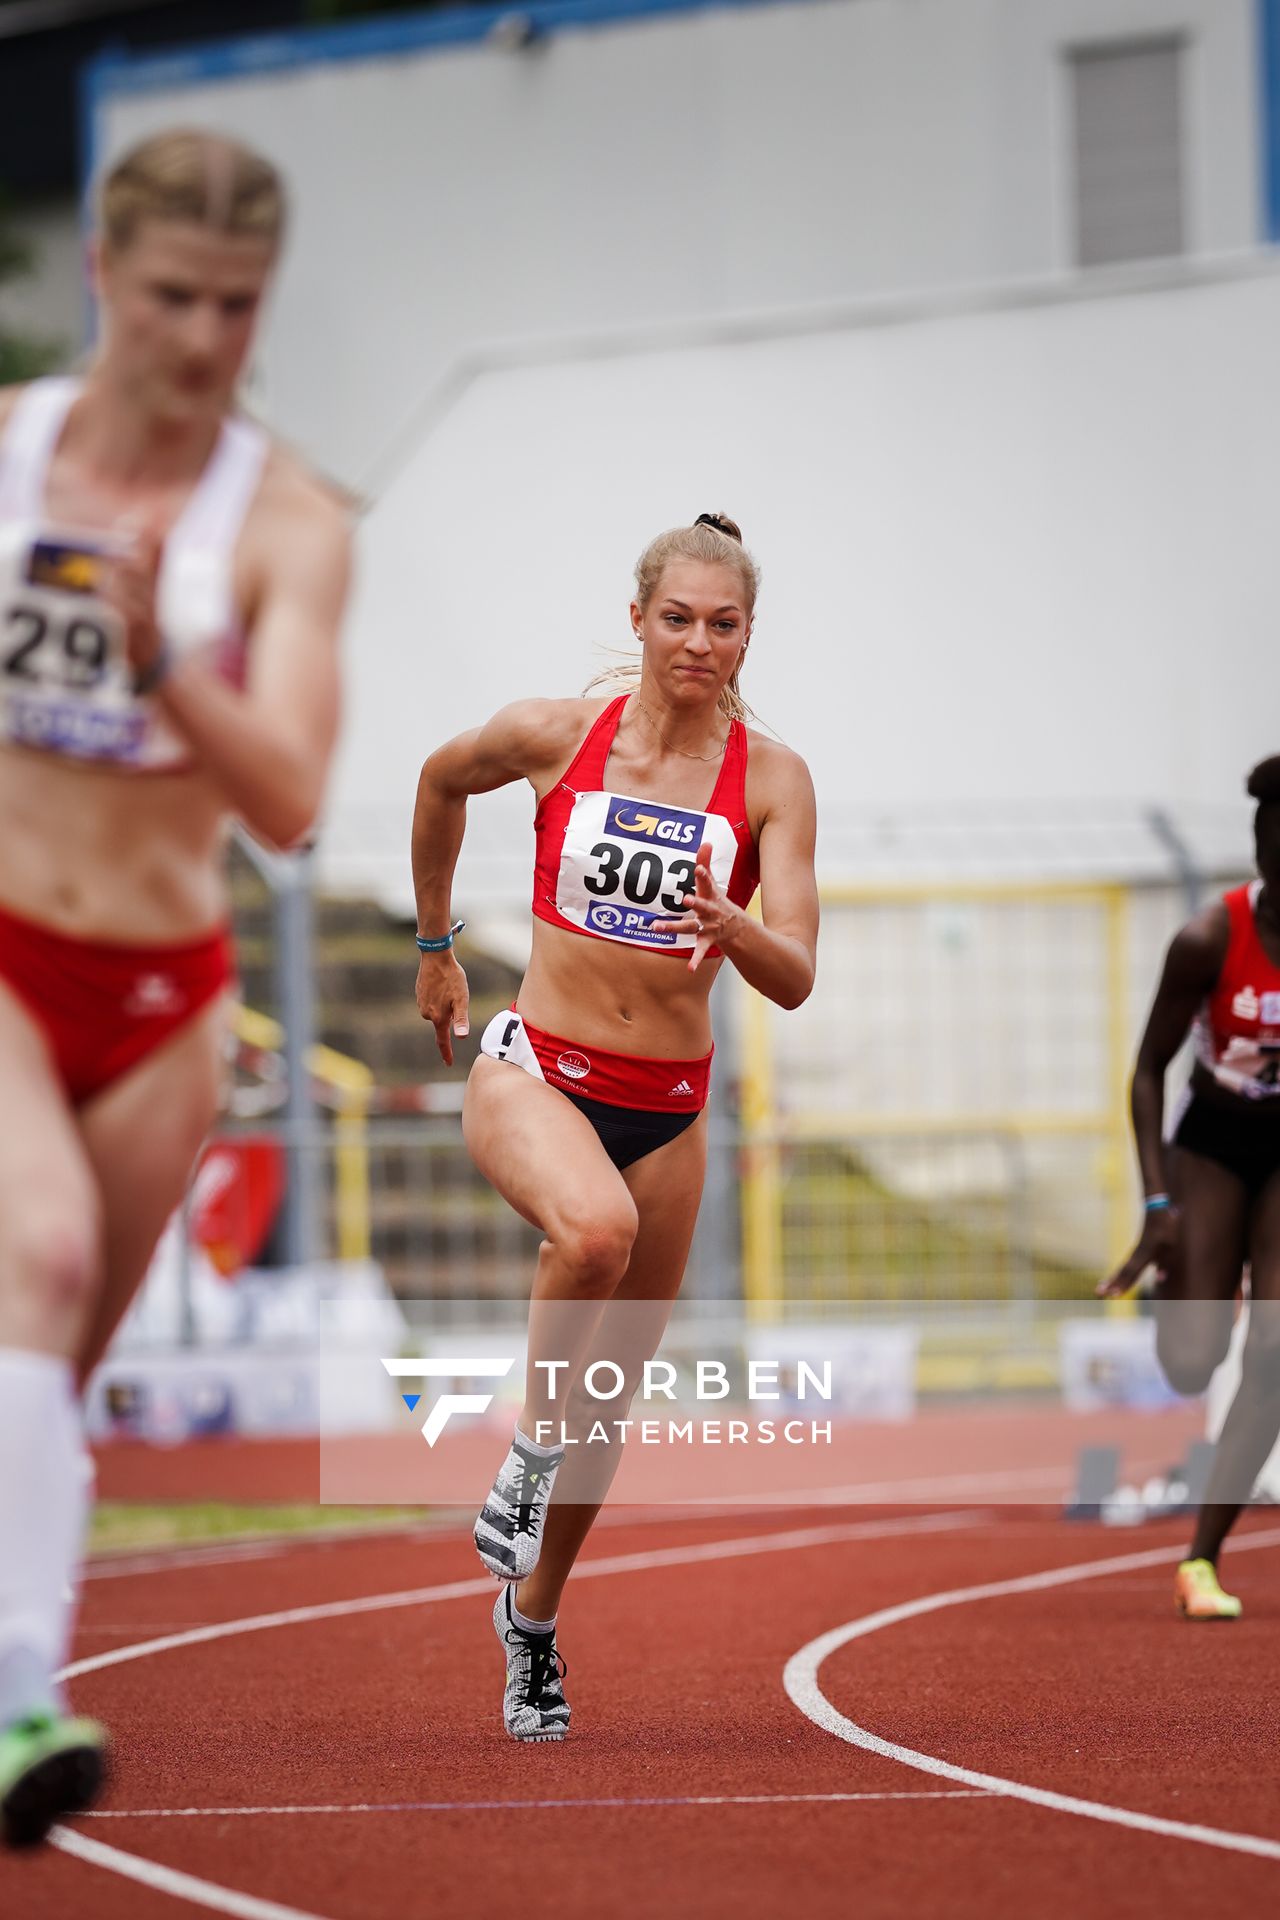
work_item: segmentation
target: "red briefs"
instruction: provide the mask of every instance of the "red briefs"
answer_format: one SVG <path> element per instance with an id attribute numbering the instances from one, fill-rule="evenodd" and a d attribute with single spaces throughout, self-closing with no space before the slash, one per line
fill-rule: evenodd
<path id="1" fill-rule="evenodd" d="M 697 1114 L 707 1103 L 712 1053 L 691 1061 L 624 1055 L 560 1038 L 533 1026 L 513 1008 L 494 1017 L 486 1029 L 481 1042 L 482 1051 L 490 1057 L 514 1063 L 561 1090 L 595 1102 L 635 1110 L 673 1114 Z"/>
<path id="2" fill-rule="evenodd" d="M 85 1103 L 164 1043 L 227 987 L 234 975 L 232 937 L 225 926 L 192 942 L 148 947 L 88 941 L 61 934 L 0 909 L 0 979 L 31 1012 L 49 1047 L 67 1097 L 74 1106 Z"/>

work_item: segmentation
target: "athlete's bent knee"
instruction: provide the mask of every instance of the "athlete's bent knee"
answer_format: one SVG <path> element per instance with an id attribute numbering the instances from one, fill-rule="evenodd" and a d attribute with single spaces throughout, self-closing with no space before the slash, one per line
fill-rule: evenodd
<path id="1" fill-rule="evenodd" d="M 101 1280 L 101 1259 L 96 1219 L 79 1222 L 33 1214 L 25 1220 L 12 1220 L 0 1236 L 0 1259 L 7 1320 L 17 1317 L 29 1333 L 37 1335 L 80 1320 L 88 1313 Z"/>
<path id="2" fill-rule="evenodd" d="M 607 1208 L 577 1216 L 570 1215 L 556 1225 L 549 1237 L 567 1277 L 575 1289 L 589 1298 L 612 1290 L 625 1273 L 638 1227 L 638 1216 L 628 1196 L 626 1205 L 614 1204 Z"/>
<path id="3" fill-rule="evenodd" d="M 1175 1393 L 1187 1396 L 1197 1396 L 1206 1390 L 1213 1375 L 1225 1356 L 1225 1345 L 1219 1350 L 1160 1350 L 1159 1357 L 1162 1370 L 1169 1385 Z"/>

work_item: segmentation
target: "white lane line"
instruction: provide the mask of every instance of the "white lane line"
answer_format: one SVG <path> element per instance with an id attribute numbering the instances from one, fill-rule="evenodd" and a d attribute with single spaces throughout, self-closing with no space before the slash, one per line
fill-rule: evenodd
<path id="1" fill-rule="evenodd" d="M 148 1553 L 136 1552 L 86 1560 L 81 1566 L 78 1577 L 81 1583 L 149 1575 L 153 1573 L 210 1565 L 229 1564 L 270 1558 L 290 1549 L 292 1544 L 254 1542 L 226 1546 L 211 1553 L 202 1548 L 159 1550 Z"/>
<path id="2" fill-rule="evenodd" d="M 57 1826 L 49 1835 L 50 1844 L 67 1854 L 90 1865 L 101 1867 L 146 1887 L 239 1920 L 322 1920 L 321 1916 L 228 1889 L 103 1844 L 69 1828 Z"/>
<path id="3" fill-rule="evenodd" d="M 99 1623 L 89 1626 L 77 1623 L 76 1636 L 89 1637 L 111 1635 L 134 1635 L 145 1631 L 153 1633 L 162 1626 L 165 1632 L 174 1632 L 184 1629 L 191 1622 L 185 1621 L 165 1623 L 153 1620 L 127 1622 Z"/>
<path id="4" fill-rule="evenodd" d="M 576 1580 L 861 1540 L 961 1529 L 990 1518 L 986 1513 L 973 1511 L 904 1517 L 893 1520 L 835 1524 L 591 1559 L 578 1563 L 574 1576 Z M 72 1662 L 56 1677 L 61 1681 L 172 1650 L 259 1631 L 496 1593 L 493 1577 L 481 1576 L 433 1586 L 291 1609 L 202 1626 L 113 1649 Z"/>
<path id="5" fill-rule="evenodd" d="M 932 1594 L 861 1617 L 814 1639 L 791 1657 L 784 1670 L 783 1685 L 792 1702 L 814 1723 L 853 1745 L 922 1772 L 992 1794 L 1015 1798 L 1042 1807 L 1165 1837 L 1178 1838 L 1280 1862 L 1280 1842 L 1247 1834 L 1154 1816 L 1043 1789 L 960 1766 L 882 1738 L 842 1715 L 822 1692 L 817 1675 L 824 1661 L 842 1646 L 887 1627 L 951 1607 L 1002 1597 L 1035 1592 L 1119 1573 L 1163 1565 L 1179 1557 L 1179 1550 L 1163 1548 L 1060 1568 L 1033 1575 Z M 1233 1538 L 1232 1553 L 1280 1546 L 1280 1528 Z"/>
<path id="6" fill-rule="evenodd" d="M 440 1538 L 447 1533 L 462 1532 L 462 1526 L 430 1521 L 409 1521 L 389 1524 L 372 1523 L 367 1526 L 319 1527 L 294 1533 L 244 1536 L 166 1547 L 106 1550 L 85 1560 L 79 1572 L 82 1581 L 96 1581 L 278 1557 L 306 1547 L 323 1548 L 356 1543 Z"/>
<path id="7" fill-rule="evenodd" d="M 950 1531 L 990 1519 L 986 1512 L 910 1516 L 896 1521 L 858 1523 L 803 1529 L 588 1560 L 574 1570 L 579 1579 L 756 1554 L 900 1535 Z M 276 1627 L 495 1592 L 491 1577 L 351 1601 L 290 1610 L 162 1637 L 72 1663 L 57 1677 L 62 1680 L 179 1647 Z M 76 1858 L 238 1920 L 323 1920 L 318 1916 L 288 1909 L 158 1865 L 129 1852 L 105 1845 L 67 1827 L 54 1827 L 49 1841 Z"/>
<path id="8" fill-rule="evenodd" d="M 941 1505 L 955 1499 L 982 1499 L 1021 1491 L 1063 1493 L 1071 1475 L 1061 1465 L 815 1486 L 796 1490 L 731 1494 L 653 1506 L 618 1503 L 605 1507 L 594 1523 L 595 1528 L 662 1523 L 683 1517 L 700 1522 L 721 1513 L 727 1516 L 744 1509 L 761 1511 L 869 1503 Z M 254 1536 L 151 1549 L 107 1550 L 84 1561 L 80 1574 L 82 1581 L 95 1581 L 277 1557 L 302 1547 L 343 1545 L 353 1542 L 470 1537 L 473 1515 L 468 1511 L 465 1519 L 434 1518 L 380 1525 L 319 1528 L 284 1536 Z"/>
<path id="9" fill-rule="evenodd" d="M 728 1509 L 738 1505 L 765 1509 L 773 1505 L 802 1506 L 894 1502 L 940 1504 L 951 1498 L 993 1498 L 1001 1494 L 1044 1492 L 1064 1493 L 1070 1480 L 1070 1470 L 1059 1465 L 1019 1469 L 999 1469 L 947 1475 L 928 1475 L 910 1479 L 850 1483 L 806 1488 L 791 1492 L 718 1495 L 718 1503 Z"/>
<path id="10" fill-rule="evenodd" d="M 84 1814 L 84 1819 L 105 1820 L 235 1818 L 311 1815 L 350 1815 L 485 1811 L 507 1812 L 550 1809 L 609 1809 L 829 1803 L 997 1798 L 981 1791 L 940 1789 L 741 1795 L 669 1796 L 506 1800 L 442 1801 L 366 1804 L 314 1804 L 267 1807 L 215 1807 L 170 1809 L 104 1810 Z"/>
<path id="11" fill-rule="evenodd" d="M 765 1512 L 831 1505 L 892 1504 L 939 1506 L 955 1499 L 980 1499 L 1018 1491 L 1063 1493 L 1069 1476 L 1063 1468 L 1049 1466 L 829 1485 L 793 1490 L 715 1496 L 653 1506 L 618 1503 L 605 1507 L 594 1523 L 595 1529 L 663 1523 L 682 1518 L 703 1523 L 717 1515 L 732 1516 L 744 1509 Z M 85 1583 L 280 1557 L 305 1547 L 327 1547 L 366 1542 L 396 1542 L 470 1537 L 473 1515 L 468 1511 L 465 1519 L 434 1518 L 381 1525 L 318 1528 L 290 1535 L 252 1536 L 150 1549 L 109 1549 L 85 1559 L 78 1575 Z"/>

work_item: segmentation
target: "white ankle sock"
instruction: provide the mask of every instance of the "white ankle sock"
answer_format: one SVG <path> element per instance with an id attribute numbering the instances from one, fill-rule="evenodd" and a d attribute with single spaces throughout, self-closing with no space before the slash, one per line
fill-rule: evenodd
<path id="1" fill-rule="evenodd" d="M 515 1429 L 515 1441 L 521 1446 L 535 1455 L 547 1459 L 551 1458 L 559 1454 L 562 1450 L 558 1445 L 549 1445 L 528 1438 L 517 1425 Z"/>
<path id="2" fill-rule="evenodd" d="M 543 1633 L 551 1631 L 555 1628 L 557 1616 L 553 1615 L 550 1621 L 535 1620 L 522 1613 L 515 1604 L 514 1598 L 510 1598 L 510 1611 L 513 1624 L 524 1632 Z"/>
<path id="3" fill-rule="evenodd" d="M 70 1363 L 44 1354 L 0 1347 L 0 1726 L 59 1699 L 53 1676 L 66 1658 L 73 1619 L 66 1595 L 75 1581 L 90 1500 L 81 1421 Z"/>

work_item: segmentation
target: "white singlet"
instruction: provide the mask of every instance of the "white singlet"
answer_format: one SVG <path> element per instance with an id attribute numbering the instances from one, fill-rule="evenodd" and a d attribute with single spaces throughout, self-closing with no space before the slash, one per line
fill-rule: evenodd
<path id="1" fill-rule="evenodd" d="M 20 396 L 0 437 L 0 742 L 131 770 L 171 771 L 188 763 L 189 749 L 164 722 L 153 698 L 134 693 L 120 616 L 96 591 L 102 557 L 126 550 L 121 537 L 53 524 L 44 505 L 46 476 L 68 414 L 82 388 L 79 379 L 58 378 L 35 381 Z M 219 673 L 236 683 L 243 677 L 245 639 L 233 598 L 233 565 L 237 540 L 261 478 L 269 443 L 262 428 L 229 418 L 184 508 L 164 542 L 157 585 L 157 618 L 166 646 L 174 656 L 200 652 Z"/>

